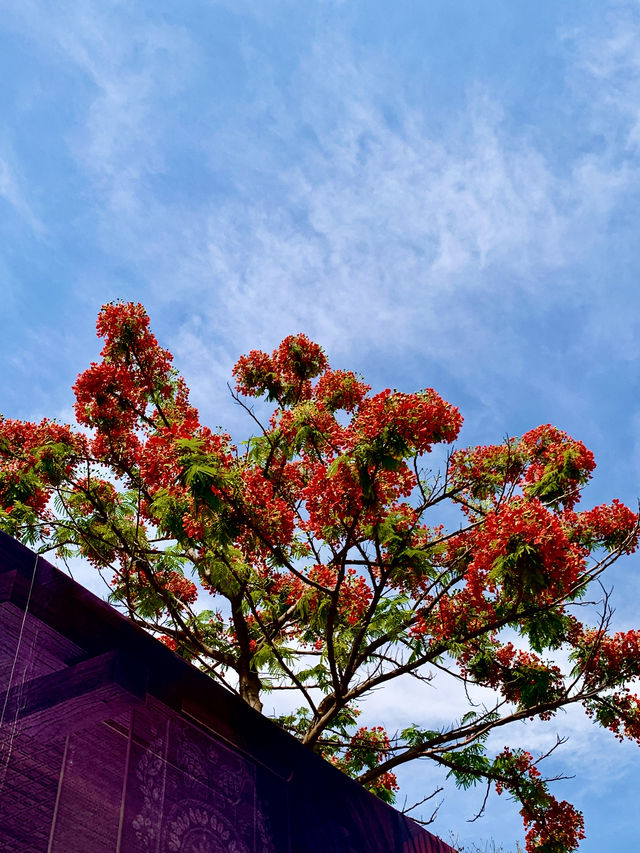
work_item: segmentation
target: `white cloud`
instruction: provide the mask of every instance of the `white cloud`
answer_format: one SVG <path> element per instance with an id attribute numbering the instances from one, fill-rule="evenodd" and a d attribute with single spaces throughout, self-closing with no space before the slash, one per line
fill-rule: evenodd
<path id="1" fill-rule="evenodd" d="M 454 373 L 475 382 L 479 368 L 497 388 L 505 371 L 523 370 L 520 339 L 510 320 L 524 313 L 518 305 L 586 298 L 596 303 L 587 320 L 597 331 L 600 318 L 598 294 L 581 292 L 562 273 L 602 238 L 608 219 L 635 176 L 635 164 L 617 162 L 610 152 L 577 154 L 564 173 L 551 166 L 532 132 L 511 126 L 490 92 L 470 86 L 466 113 L 435 124 L 417 104 L 406 101 L 394 67 L 379 68 L 375 57 L 354 53 L 338 30 L 327 23 L 285 85 L 275 83 L 269 61 L 245 41 L 245 68 L 255 96 L 230 114 L 222 125 L 203 116 L 197 155 L 203 176 L 226 166 L 235 192 L 188 205 L 165 198 L 153 179 L 168 172 L 167 153 L 180 116 L 177 104 L 188 96 L 202 72 L 197 33 L 126 11 L 121 3 L 97 9 L 70 2 L 55 16 L 39 3 L 26 3 L 24 14 L 32 23 L 40 15 L 39 39 L 51 39 L 61 60 L 73 64 L 94 86 L 82 123 L 68 137 L 78 162 L 93 185 L 104 248 L 149 282 L 149 307 L 161 312 L 176 299 L 197 308 L 199 341 L 193 337 L 193 311 L 171 335 L 181 364 L 210 401 L 212 390 L 202 365 L 220 364 L 223 378 L 239 352 L 253 346 L 271 347 L 288 332 L 304 330 L 321 341 L 336 359 L 376 350 L 398 359 L 407 352 L 436 358 Z M 620 69 L 636 63 L 632 40 L 605 34 L 581 40 L 579 66 L 589 74 L 580 96 L 584 102 L 610 103 Z M 620 348 L 633 345 L 631 332 L 607 343 Z M 211 80 L 211 104 L 216 103 L 219 81 Z M 223 385 L 212 403 L 221 405 L 226 395 Z"/>
<path id="2" fill-rule="evenodd" d="M 303 156 L 283 165 L 265 153 L 263 168 L 274 168 L 275 191 L 265 198 L 258 190 L 253 204 L 245 194 L 186 220 L 178 234 L 167 225 L 172 213 L 151 202 L 146 208 L 181 260 L 171 266 L 173 280 L 188 301 L 197 301 L 207 326 L 234 354 L 253 345 L 270 346 L 290 330 L 305 329 L 337 356 L 363 349 L 377 349 L 397 356 L 410 350 L 436 356 L 458 374 L 480 359 L 487 374 L 503 372 L 506 353 L 515 357 L 520 344 L 511 329 L 500 327 L 500 312 L 513 310 L 519 299 L 554 301 L 579 296 L 572 281 L 563 283 L 561 271 L 585 257 L 585 249 L 600 240 L 609 216 L 631 180 L 629 170 L 592 155 L 578 155 L 567 175 L 557 175 L 526 133 L 511 131 L 486 93 L 475 91 L 469 95 L 469 113 L 441 137 L 429 127 L 428 118 L 402 102 L 396 103 L 398 126 L 390 126 L 376 102 L 379 77 L 361 63 L 324 45 L 300 71 L 294 98 L 304 91 L 300 116 L 289 115 L 285 95 L 272 88 L 245 112 L 250 116 L 269 110 L 272 139 L 289 139 L 302 125 L 316 141 Z M 242 140 L 250 162 L 264 140 L 252 138 L 240 117 L 225 132 Z M 560 271 L 554 286 L 541 293 L 540 279 L 551 271 Z M 503 358 L 497 362 L 490 353 L 498 339 Z M 167 279 L 160 275 L 155 296 L 166 289 Z M 220 137 L 211 133 L 212 157 Z M 495 306 L 494 318 L 487 318 L 486 306 Z"/>
<path id="3" fill-rule="evenodd" d="M 32 230 L 38 234 L 44 233 L 45 229 L 43 224 L 33 210 L 22 187 L 14 168 L 9 164 L 8 160 L 0 156 L 0 197 L 10 204 L 18 215 L 27 223 Z"/>
<path id="4" fill-rule="evenodd" d="M 194 49 L 184 27 L 167 25 L 160 16 L 153 18 L 140 15 L 118 0 L 103 4 L 87 3 L 67 0 L 54 8 L 37 0 L 25 0 L 19 6 L 0 0 L 0 7 L 6 10 L 4 25 L 25 33 L 58 68 L 74 72 L 76 82 L 82 77 L 94 90 L 83 123 L 70 129 L 68 141 L 78 160 L 93 180 L 104 210 L 117 216 L 142 217 L 140 183 L 145 176 L 162 170 L 164 155 L 159 141 L 168 119 L 161 107 L 163 98 L 172 97 L 188 76 Z"/>
<path id="5" fill-rule="evenodd" d="M 570 46 L 575 58 L 571 78 L 576 91 L 584 90 L 585 85 L 594 96 L 591 105 L 591 115 L 593 126 L 606 140 L 610 149 L 618 149 L 618 153 L 637 154 L 640 150 L 640 46 L 638 40 L 638 32 L 640 28 L 640 6 L 636 0 L 619 0 L 610 5 L 603 15 L 597 17 L 595 24 L 590 30 L 581 29 L 564 33 L 564 37 Z"/>

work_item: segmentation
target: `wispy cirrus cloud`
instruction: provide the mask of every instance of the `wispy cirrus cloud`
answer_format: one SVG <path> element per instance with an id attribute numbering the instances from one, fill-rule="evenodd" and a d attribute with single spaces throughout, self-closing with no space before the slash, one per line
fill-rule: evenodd
<path id="1" fill-rule="evenodd" d="M 637 155 L 640 150 L 640 46 L 638 40 L 640 25 L 640 4 L 635 0 L 620 0 L 605 8 L 597 26 L 590 29 L 578 28 L 565 31 L 561 34 L 575 58 L 570 70 L 570 80 L 577 95 L 586 88 L 592 95 L 590 117 L 592 125 L 607 143 L 610 152 L 622 157 Z"/>
<path id="2" fill-rule="evenodd" d="M 586 264 L 591 248 L 605 239 L 608 221 L 633 182 L 636 162 L 621 162 L 608 150 L 580 150 L 559 171 L 531 128 L 515 126 L 487 87 L 469 86 L 466 112 L 435 121 L 414 101 L 405 97 L 396 69 L 346 42 L 338 19 L 320 29 L 295 59 L 285 80 L 252 39 L 241 34 L 236 45 L 246 97 L 222 117 L 215 103 L 224 97 L 222 80 L 213 76 L 197 120 L 181 107 L 202 80 L 206 47 L 195 30 L 113 4 L 98 8 L 67 2 L 55 14 L 34 0 L 13 13 L 37 40 L 85 81 L 68 144 L 93 200 L 92 218 L 102 249 L 138 278 L 134 288 L 165 321 L 177 299 L 189 307 L 172 322 L 171 334 L 188 369 L 201 373 L 202 345 L 193 346 L 193 325 L 210 336 L 208 364 L 215 359 L 224 377 L 238 352 L 256 344 L 270 347 L 285 333 L 304 328 L 341 359 L 355 352 L 381 352 L 395 359 L 406 353 L 434 358 L 475 387 L 479 368 L 498 388 L 505 366 L 524 369 L 521 341 L 526 316 L 558 302 L 589 302 L 584 323 L 602 338 L 602 294 L 587 281 L 564 275 L 568 268 Z M 580 98 L 591 115 L 604 108 L 626 110 L 611 97 L 617 75 L 632 62 L 632 41 L 620 37 L 615 35 L 583 36 L 574 52 L 573 73 L 585 74 Z M 627 322 L 626 330 L 604 345 L 633 347 L 634 334 Z M 106 289 L 99 273 L 93 290 Z"/>
<path id="3" fill-rule="evenodd" d="M 380 68 L 374 56 L 351 50 L 340 29 L 327 24 L 297 59 L 286 83 L 246 35 L 236 45 L 250 94 L 222 120 L 214 105 L 224 82 L 212 78 L 210 97 L 197 121 L 197 146 L 180 130 L 181 106 L 201 78 L 206 47 L 189 28 L 126 10 L 118 3 L 96 9 L 69 2 L 55 16 L 40 2 L 23 5 L 20 18 L 53 43 L 59 61 L 73 65 L 90 85 L 68 143 L 96 198 L 94 212 L 102 244 L 150 284 L 151 301 L 160 305 L 179 297 L 198 307 L 183 321 L 189 326 L 199 316 L 230 356 L 257 341 L 269 345 L 285 332 L 304 327 L 338 354 L 364 348 L 392 352 L 431 349 L 454 370 L 461 371 L 460 338 L 464 338 L 469 363 L 478 358 L 490 374 L 498 365 L 487 355 L 499 329 L 499 347 L 517 361 L 518 335 L 509 328 L 521 317 L 519 305 L 535 306 L 543 289 L 545 300 L 582 298 L 573 281 L 548 281 L 548 276 L 578 262 L 588 247 L 601 240 L 609 217 L 630 185 L 630 167 L 601 152 L 579 151 L 561 172 L 552 166 L 531 129 L 514 126 L 490 92 L 478 85 L 469 87 L 466 112 L 437 123 L 414 102 L 405 98 L 393 67 Z M 600 84 L 583 92 L 583 99 L 611 100 L 601 82 L 616 75 L 621 61 L 588 62 L 581 53 L 576 64 L 598 70 Z M 627 57 L 632 48 L 604 35 L 593 47 L 614 44 L 611 55 Z M 166 193 L 166 185 L 179 183 L 182 174 L 193 194 Z M 211 185 L 211 192 L 200 196 L 197 185 Z M 184 329 L 176 333 L 177 341 L 189 340 Z"/>
<path id="4" fill-rule="evenodd" d="M 634 62 L 630 40 L 621 45 L 615 16 L 604 31 L 583 30 L 578 38 L 563 35 L 569 76 L 574 80 L 576 130 L 585 140 L 559 163 L 549 154 L 554 131 L 516 123 L 488 85 L 469 80 L 464 109 L 433 116 L 415 96 L 407 96 L 399 68 L 346 38 L 343 16 L 327 14 L 320 25 L 295 34 L 285 74 L 258 38 L 269 22 L 246 7 L 225 10 L 233 26 L 226 67 L 209 66 L 214 50 L 200 31 L 167 15 L 113 3 L 98 7 L 67 1 L 55 13 L 38 0 L 11 9 L 11 25 L 35 40 L 61 74 L 81 82 L 65 141 L 90 204 L 83 211 L 86 235 L 109 259 L 110 269 L 81 270 L 70 285 L 91 309 L 113 296 L 142 299 L 189 379 L 206 417 L 224 420 L 230 410 L 225 384 L 237 354 L 255 345 L 270 349 L 288 332 L 303 330 L 322 342 L 337 361 L 421 363 L 447 373 L 489 412 L 499 411 L 507 382 L 520 382 L 576 412 L 583 406 L 583 388 L 567 381 L 567 352 L 585 376 L 594 365 L 594 353 L 630 358 L 638 347 L 632 309 L 621 311 L 621 296 L 605 291 L 591 261 L 606 254 L 612 218 L 624 216 L 637 179 L 638 163 L 626 136 L 599 145 L 595 129 L 606 110 L 610 126 L 630 126 L 631 96 L 622 107 L 611 95 L 620 68 Z M 602 318 L 623 315 L 615 335 Z M 229 71 L 242 98 L 229 96 Z"/>
<path id="5" fill-rule="evenodd" d="M 0 198 L 9 204 L 15 213 L 23 219 L 31 229 L 39 235 L 43 235 L 45 231 L 44 225 L 34 211 L 27 198 L 24 188 L 14 169 L 10 164 L 9 160 L 0 155 Z"/>

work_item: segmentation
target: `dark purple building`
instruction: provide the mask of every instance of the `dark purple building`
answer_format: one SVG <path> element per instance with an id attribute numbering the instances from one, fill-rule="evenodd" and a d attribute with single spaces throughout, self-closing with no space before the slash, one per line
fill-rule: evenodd
<path id="1" fill-rule="evenodd" d="M 0 532 L 0 853 L 453 853 L 451 848 L 379 800 L 129 621 L 118 612 L 8 536 Z"/>

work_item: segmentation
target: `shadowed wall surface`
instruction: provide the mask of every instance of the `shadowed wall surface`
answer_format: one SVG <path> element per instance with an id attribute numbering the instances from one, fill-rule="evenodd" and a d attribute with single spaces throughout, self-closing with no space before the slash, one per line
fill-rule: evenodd
<path id="1" fill-rule="evenodd" d="M 0 532 L 0 853 L 325 853 L 453 853 L 451 848 L 370 794 L 261 715 L 128 621 L 125 617 L 14 540 Z"/>

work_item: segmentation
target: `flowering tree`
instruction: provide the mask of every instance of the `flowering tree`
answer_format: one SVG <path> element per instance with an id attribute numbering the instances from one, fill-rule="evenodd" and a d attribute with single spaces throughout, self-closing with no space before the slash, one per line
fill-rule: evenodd
<path id="1" fill-rule="evenodd" d="M 74 386 L 79 429 L 45 420 L 38 424 L 0 418 L 0 527 L 43 552 L 82 556 L 99 569 L 112 569 L 112 596 L 136 621 L 261 711 L 263 691 L 296 689 L 302 706 L 279 723 L 386 801 L 394 801 L 396 767 L 418 758 L 431 758 L 463 787 L 483 782 L 520 801 L 528 851 L 570 852 L 584 835 L 582 815 L 567 802 L 554 799 L 532 756 L 514 745 L 491 755 L 487 735 L 529 717 L 549 720 L 558 709 L 579 702 L 595 721 L 620 736 L 640 740 L 640 701 L 628 686 L 640 672 L 640 633 L 609 634 L 607 597 L 584 625 L 584 594 L 614 560 L 638 546 L 638 516 L 617 501 L 582 512 L 574 509 L 595 465 L 589 449 L 549 424 L 497 445 L 454 450 L 440 476 L 425 475 L 420 463 L 436 444 L 454 442 L 463 422 L 458 410 L 430 389 L 411 394 L 385 390 L 375 395 L 354 373 L 330 369 L 322 349 L 303 335 L 290 336 L 270 355 L 254 350 L 235 365 L 236 397 L 253 419 L 258 432 L 240 451 L 226 435 L 202 425 L 169 353 L 158 345 L 142 305 L 118 303 L 103 307 L 96 326 L 105 343 L 99 360 L 82 373 Z M 436 674 L 493 690 L 494 704 L 461 708 L 460 717 L 441 729 L 415 724 L 391 735 L 381 727 L 357 727 L 358 702 L 371 691 L 407 674 L 427 683 Z M 265 396 L 274 409 L 267 425 L 259 422 L 245 399 Z M 460 509 L 460 525 L 449 532 L 437 520 L 445 501 Z"/>

